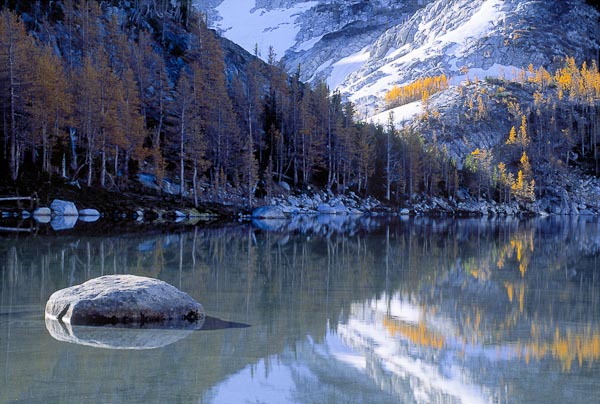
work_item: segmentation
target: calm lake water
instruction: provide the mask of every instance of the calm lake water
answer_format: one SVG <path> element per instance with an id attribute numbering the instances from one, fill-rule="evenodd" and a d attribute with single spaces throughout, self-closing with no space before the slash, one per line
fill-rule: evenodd
<path id="1" fill-rule="evenodd" d="M 59 236 L 6 236 L 0 240 L 0 402 L 49 403 L 559 403 L 600 402 L 600 223 L 592 218 L 516 220 L 355 220 L 312 218 L 290 224 L 267 222 L 153 235 L 76 236 L 69 232 Z M 71 342 L 65 342 L 44 320 L 44 305 L 52 292 L 104 274 L 127 273 L 159 278 L 181 288 L 203 304 L 209 316 L 251 326 L 244 328 L 213 327 L 200 331 L 121 330 L 80 327 L 71 331 Z M 129 349 L 99 348 L 113 338 Z"/>

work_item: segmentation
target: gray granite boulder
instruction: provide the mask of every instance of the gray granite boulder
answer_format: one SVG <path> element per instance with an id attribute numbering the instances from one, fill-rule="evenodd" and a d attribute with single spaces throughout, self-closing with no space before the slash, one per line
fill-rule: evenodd
<path id="1" fill-rule="evenodd" d="M 51 203 L 50 208 L 55 215 L 70 216 L 78 216 L 79 214 L 75 204 L 73 202 L 56 199 Z"/>
<path id="2" fill-rule="evenodd" d="M 333 206 L 329 204 L 323 203 L 318 205 L 317 208 L 317 212 L 321 214 L 347 214 L 348 210 L 346 206 L 341 201 L 337 201 Z"/>
<path id="3" fill-rule="evenodd" d="M 39 216 L 50 216 L 51 214 L 51 209 L 47 207 L 39 207 L 33 211 L 33 215 L 34 217 Z"/>
<path id="4" fill-rule="evenodd" d="M 287 217 L 280 206 L 263 206 L 255 209 L 252 214 L 252 218 L 267 219 L 284 219 Z"/>
<path id="5" fill-rule="evenodd" d="M 79 216 L 99 217 L 101 216 L 100 212 L 98 210 L 90 208 L 85 208 L 87 209 L 83 209 L 79 210 Z"/>
<path id="6" fill-rule="evenodd" d="M 205 314 L 202 305 L 185 293 L 171 285 L 158 279 L 148 278 L 131 275 L 109 275 L 93 279 L 79 285 L 57 291 L 51 295 L 46 305 L 45 313 L 47 318 L 53 319 L 73 325 L 123 325 L 133 327 L 146 326 L 150 324 L 157 327 L 186 328 L 191 324 L 195 324 L 203 322 Z"/>

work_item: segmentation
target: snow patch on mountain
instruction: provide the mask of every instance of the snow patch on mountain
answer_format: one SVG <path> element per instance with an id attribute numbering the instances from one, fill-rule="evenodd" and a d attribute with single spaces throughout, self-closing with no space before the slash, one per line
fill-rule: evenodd
<path id="1" fill-rule="evenodd" d="M 336 89 L 350 74 L 359 69 L 369 60 L 370 53 L 366 47 L 360 51 L 344 58 L 330 65 L 332 68 L 328 76 L 327 81 L 328 86 L 332 89 Z"/>
<path id="2" fill-rule="evenodd" d="M 297 42 L 296 38 L 301 29 L 297 21 L 298 16 L 319 3 L 315 1 L 310 1 L 298 3 L 288 8 L 277 8 L 273 9 L 257 8 L 251 1 L 224 0 L 216 9 L 221 19 L 216 23 L 215 27 L 222 32 L 224 36 L 251 52 L 257 47 L 264 59 L 268 58 L 268 50 L 271 46 L 278 57 L 282 57 L 287 50 L 295 46 Z M 303 43 L 301 47 L 311 47 L 311 43 L 308 41 Z"/>
<path id="3" fill-rule="evenodd" d="M 482 3 L 478 11 L 474 12 L 468 20 L 460 25 L 455 29 L 440 36 L 438 40 L 442 43 L 455 43 L 459 45 L 450 55 L 454 54 L 455 56 L 464 55 L 466 48 L 468 38 L 481 38 L 496 23 L 505 15 L 500 10 L 502 4 L 502 0 L 488 0 Z M 430 25 L 434 22 L 427 23 Z"/>
<path id="4" fill-rule="evenodd" d="M 333 2 L 329 0 L 252 0 L 245 1 L 231 0 L 194 0 L 194 6 L 206 16 L 209 26 L 253 54 L 257 45 L 262 58 L 267 60 L 269 46 L 273 46 L 277 59 L 281 58 L 290 71 L 296 71 L 301 64 L 301 80 L 315 82 L 328 79 L 331 74 L 337 76 L 332 82 L 338 84 L 341 80 L 341 74 L 356 70 L 362 65 L 353 62 L 352 67 L 344 59 L 359 52 L 365 47 L 371 44 L 388 28 L 408 19 L 414 12 L 433 0 L 341 0 Z"/>
<path id="5" fill-rule="evenodd" d="M 396 129 L 399 129 L 415 119 L 419 114 L 423 113 L 423 105 L 421 101 L 415 101 L 410 103 L 377 113 L 369 117 L 368 116 L 368 121 L 379 125 L 385 126 L 389 124 L 390 114 L 391 113 L 393 123 Z"/>

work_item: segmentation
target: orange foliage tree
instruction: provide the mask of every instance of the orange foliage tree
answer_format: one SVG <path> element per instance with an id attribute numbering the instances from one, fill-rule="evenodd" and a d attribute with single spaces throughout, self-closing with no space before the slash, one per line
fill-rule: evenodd
<path id="1" fill-rule="evenodd" d="M 386 94 L 386 103 L 391 107 L 402 105 L 418 100 L 422 100 L 426 102 L 428 97 L 438 92 L 448 88 L 448 81 L 446 75 L 444 74 L 437 76 L 420 78 L 409 84 L 402 86 L 398 86 L 394 85 Z"/>

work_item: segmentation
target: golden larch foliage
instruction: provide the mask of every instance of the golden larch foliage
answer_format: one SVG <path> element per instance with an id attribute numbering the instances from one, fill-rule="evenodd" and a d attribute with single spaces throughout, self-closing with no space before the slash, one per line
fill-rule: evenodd
<path id="1" fill-rule="evenodd" d="M 409 84 L 402 86 L 398 86 L 394 85 L 386 94 L 385 99 L 388 106 L 397 106 L 406 104 L 414 101 L 421 100 L 425 103 L 431 95 L 448 88 L 448 81 L 446 76 L 444 74 L 437 76 L 420 78 Z"/>
<path id="2" fill-rule="evenodd" d="M 442 349 L 445 344 L 445 340 L 444 336 L 428 329 L 424 322 L 420 321 L 417 325 L 401 322 L 391 317 L 386 316 L 383 321 L 384 326 L 392 336 L 400 336 L 407 339 L 412 343 L 419 346 L 437 349 Z"/>

